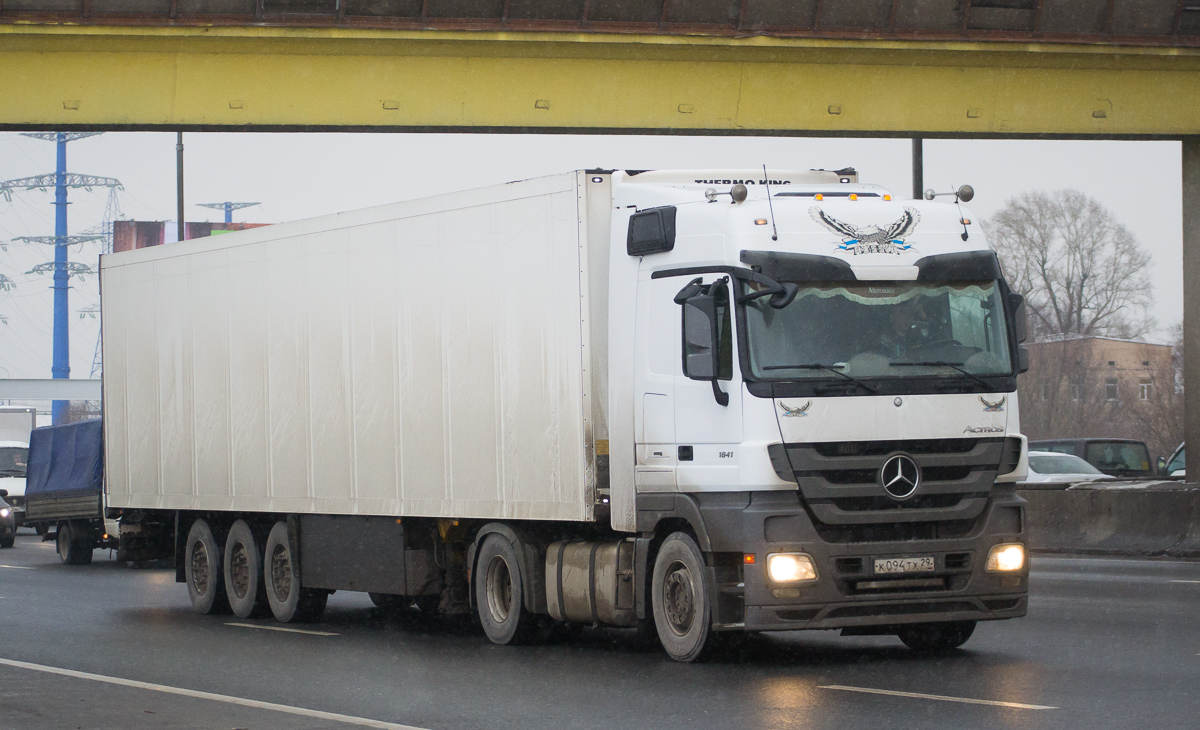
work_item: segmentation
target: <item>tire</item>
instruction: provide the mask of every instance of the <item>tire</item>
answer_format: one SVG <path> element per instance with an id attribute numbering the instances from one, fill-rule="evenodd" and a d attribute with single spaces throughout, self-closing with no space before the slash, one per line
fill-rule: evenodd
<path id="1" fill-rule="evenodd" d="M 225 589 L 230 607 L 234 615 L 240 618 L 249 618 L 255 615 L 262 615 L 268 607 L 265 584 L 263 578 L 262 550 L 249 525 L 239 518 L 231 527 L 226 541 L 223 559 L 223 569 Z"/>
<path id="2" fill-rule="evenodd" d="M 4 539 L 0 539 L 0 548 L 12 548 L 15 544 L 15 537 L 12 537 Z"/>
<path id="3" fill-rule="evenodd" d="M 85 544 L 86 535 L 80 535 L 78 529 L 69 522 L 65 521 L 59 524 L 57 532 L 57 551 L 61 562 L 65 565 L 85 565 L 92 563 L 92 550 L 90 546 Z"/>
<path id="4" fill-rule="evenodd" d="M 264 546 L 263 563 L 266 597 L 272 614 L 279 621 L 285 623 L 318 621 L 326 606 L 328 595 L 327 591 L 302 588 L 296 570 L 298 563 L 292 552 L 288 539 L 286 522 L 278 521 L 272 528 Z"/>
<path id="5" fill-rule="evenodd" d="M 959 648 L 969 640 L 976 626 L 976 621 L 961 621 L 959 622 L 948 622 L 917 624 L 901 628 L 897 633 L 900 640 L 912 650 L 922 653 L 945 653 Z"/>
<path id="6" fill-rule="evenodd" d="M 480 621 L 485 633 L 493 643 L 503 645 L 525 643 L 536 627 L 536 617 L 524 608 L 524 585 L 516 550 L 510 541 L 497 533 L 485 537 L 478 554 L 474 577 L 476 596 L 476 607 Z"/>
<path id="7" fill-rule="evenodd" d="M 676 661 L 689 662 L 702 658 L 711 647 L 712 641 L 710 596 L 704 572 L 706 563 L 694 539 L 685 533 L 677 532 L 667 537 L 660 547 L 655 562 L 652 580 L 652 605 L 655 625 L 660 642 L 668 655 Z"/>
<path id="8" fill-rule="evenodd" d="M 205 520 L 198 519 L 192 523 L 187 538 L 184 561 L 185 579 L 194 611 L 201 614 L 224 613 L 228 610 L 223 574 L 222 550 L 214 536 L 211 528 Z"/>

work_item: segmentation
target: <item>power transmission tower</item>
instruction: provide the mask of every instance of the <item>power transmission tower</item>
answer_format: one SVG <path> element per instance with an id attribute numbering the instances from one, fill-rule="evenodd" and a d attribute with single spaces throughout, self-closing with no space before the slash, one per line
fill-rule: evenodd
<path id="1" fill-rule="evenodd" d="M 55 235 L 52 241 L 47 237 L 33 237 L 38 242 L 53 243 L 55 250 L 54 263 L 35 266 L 31 273 L 53 273 L 54 311 L 52 378 L 65 379 L 70 377 L 68 328 L 69 324 L 68 290 L 70 276 L 93 273 L 90 266 L 68 261 L 68 246 L 81 241 L 67 234 L 67 189 L 73 188 L 91 189 L 95 187 L 121 188 L 121 182 L 112 178 L 68 173 L 66 169 L 66 146 L 69 142 L 100 134 L 96 132 L 42 132 L 22 135 L 56 143 L 56 169 L 54 173 L 0 182 L 0 195 L 10 201 L 13 190 L 54 188 L 56 213 Z M 65 421 L 69 413 L 69 400 L 55 400 L 52 409 L 52 422 L 58 424 Z"/>
<path id="2" fill-rule="evenodd" d="M 262 203 L 256 202 L 231 202 L 227 201 L 222 203 L 216 203 L 196 204 L 200 207 L 216 209 L 224 211 L 224 223 L 232 223 L 232 211 L 259 205 Z"/>

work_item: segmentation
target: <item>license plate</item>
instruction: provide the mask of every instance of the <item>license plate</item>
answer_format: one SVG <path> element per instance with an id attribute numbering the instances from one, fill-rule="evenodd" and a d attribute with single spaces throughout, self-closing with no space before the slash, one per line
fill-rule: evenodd
<path id="1" fill-rule="evenodd" d="M 888 574 L 922 572 L 931 572 L 935 570 L 935 559 L 931 556 L 916 557 L 885 558 L 874 560 L 874 574 Z"/>

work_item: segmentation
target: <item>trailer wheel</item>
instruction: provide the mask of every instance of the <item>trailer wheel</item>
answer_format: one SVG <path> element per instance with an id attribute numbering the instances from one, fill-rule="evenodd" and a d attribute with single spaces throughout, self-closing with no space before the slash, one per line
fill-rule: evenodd
<path id="1" fill-rule="evenodd" d="M 224 580 L 226 592 L 232 612 L 240 618 L 248 618 L 257 613 L 261 615 L 266 605 L 266 588 L 263 578 L 262 552 L 252 530 L 245 521 L 238 519 L 231 527 L 226 542 L 223 565 Z"/>
<path id="2" fill-rule="evenodd" d="M 659 639 L 668 655 L 677 661 L 690 662 L 700 659 L 712 643 L 710 595 L 704 573 L 705 562 L 696 542 L 688 534 L 677 532 L 667 537 L 660 547 L 655 562 L 652 580 L 652 605 L 655 625 Z"/>
<path id="3" fill-rule="evenodd" d="M 503 645 L 521 643 L 527 640 L 535 624 L 536 616 L 525 610 L 522 576 L 516 550 L 506 538 L 498 534 L 493 534 L 486 537 L 479 550 L 474 575 L 477 611 L 483 628 L 489 639 L 494 643 Z"/>
<path id="4" fill-rule="evenodd" d="M 185 578 L 194 611 L 201 614 L 222 613 L 228 605 L 222 574 L 222 552 L 208 523 L 202 519 L 197 519 L 192 524 L 188 533 L 184 560 Z"/>
<path id="5" fill-rule="evenodd" d="M 273 615 L 281 623 L 318 621 L 323 613 L 329 594 L 322 590 L 302 588 L 296 570 L 297 562 L 289 544 L 286 523 L 279 520 L 272 528 L 265 543 L 263 563 L 265 576 L 267 600 Z"/>
<path id="6" fill-rule="evenodd" d="M 15 536 L 13 536 L 8 538 L 0 539 L 0 548 L 12 548 L 15 543 Z"/>
<path id="7" fill-rule="evenodd" d="M 897 633 L 900 640 L 912 650 L 923 653 L 943 653 L 959 648 L 969 640 L 976 626 L 976 621 L 959 621 L 957 622 L 947 622 L 915 624 L 901 628 Z"/>
<path id="8" fill-rule="evenodd" d="M 57 550 L 61 562 L 66 565 L 86 565 L 92 562 L 92 550 L 90 545 L 85 543 L 87 538 L 86 533 L 81 535 L 79 530 L 68 521 L 59 523 L 57 533 Z"/>

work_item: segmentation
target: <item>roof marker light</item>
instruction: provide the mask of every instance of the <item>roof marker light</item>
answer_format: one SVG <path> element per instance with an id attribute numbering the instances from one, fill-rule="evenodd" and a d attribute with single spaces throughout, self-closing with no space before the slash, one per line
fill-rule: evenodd
<path id="1" fill-rule="evenodd" d="M 963 218 L 959 220 L 962 225 L 969 225 L 971 224 L 971 220 L 966 218 Z"/>
<path id="2" fill-rule="evenodd" d="M 883 200 L 886 201 L 890 201 L 892 198 L 890 194 L 885 193 L 883 196 Z"/>
<path id="3" fill-rule="evenodd" d="M 857 194 L 851 193 L 848 198 L 852 201 L 854 201 L 858 200 L 858 198 Z"/>
<path id="4" fill-rule="evenodd" d="M 767 219 L 763 219 L 759 218 L 761 219 L 755 219 L 754 224 L 759 226 L 766 225 L 768 223 Z"/>
<path id="5" fill-rule="evenodd" d="M 818 193 L 813 197 L 818 201 L 822 201 L 824 198 L 823 194 Z"/>

